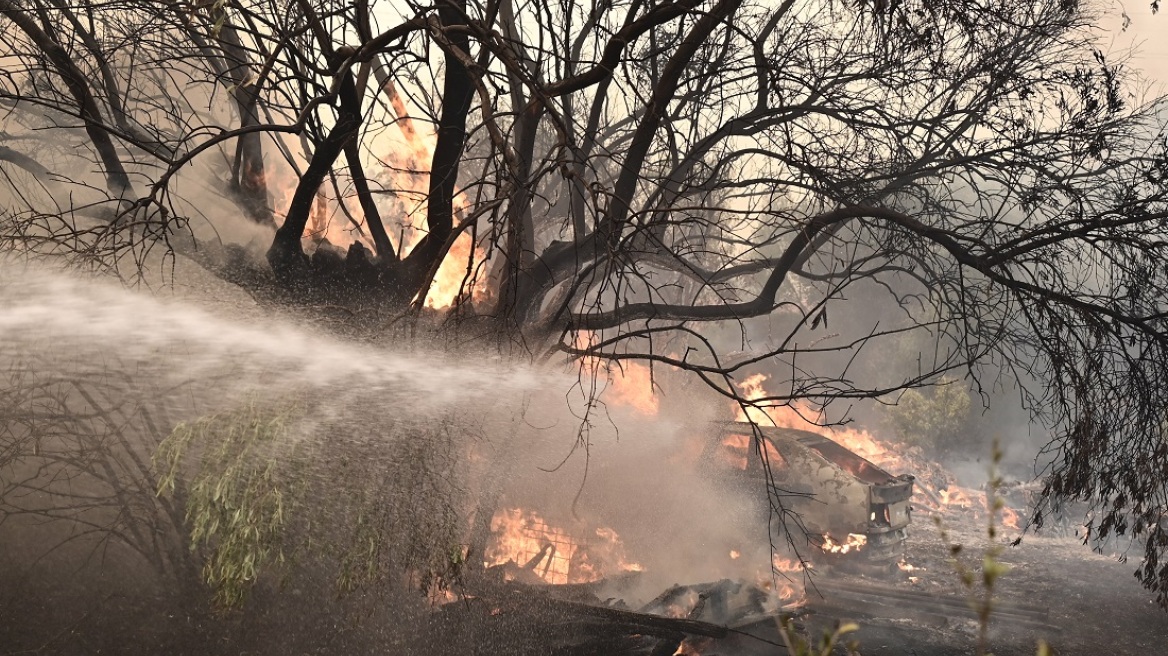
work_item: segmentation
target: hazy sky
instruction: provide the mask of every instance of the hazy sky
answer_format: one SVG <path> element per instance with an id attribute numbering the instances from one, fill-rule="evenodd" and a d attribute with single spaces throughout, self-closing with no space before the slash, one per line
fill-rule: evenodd
<path id="1" fill-rule="evenodd" d="M 1114 12 L 1108 12 L 1108 21 L 1111 32 L 1109 36 L 1112 54 L 1117 54 L 1135 48 L 1131 65 L 1142 70 L 1152 85 L 1152 95 L 1168 94 L 1168 2 L 1163 3 L 1163 9 L 1153 16 L 1150 6 L 1150 0 L 1125 0 L 1114 4 Z M 1123 11 L 1131 18 L 1131 24 L 1126 31 L 1120 31 Z"/>

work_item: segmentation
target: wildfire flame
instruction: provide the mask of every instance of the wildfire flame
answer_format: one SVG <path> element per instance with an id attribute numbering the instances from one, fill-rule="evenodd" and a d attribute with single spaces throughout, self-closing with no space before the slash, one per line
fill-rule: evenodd
<path id="1" fill-rule="evenodd" d="M 399 257 L 407 255 L 426 235 L 422 226 L 427 209 L 427 195 L 429 191 L 429 165 L 437 139 L 436 133 L 419 131 L 409 115 L 404 101 L 390 80 L 382 90 L 389 98 L 395 113 L 400 134 L 395 138 L 385 133 L 380 134 L 374 149 L 384 154 L 384 158 L 366 170 L 374 171 L 380 186 L 392 192 L 379 197 L 379 203 L 388 200 L 389 206 L 380 209 L 389 238 Z M 440 309 L 452 307 L 462 290 L 473 300 L 482 300 L 489 292 L 486 276 L 477 270 L 486 257 L 485 251 L 473 244 L 471 236 L 463 231 L 456 239 L 440 264 L 425 300 L 426 307 Z M 345 251 L 350 244 L 360 241 L 372 252 L 373 244 L 370 237 L 340 215 L 339 209 L 342 205 L 358 222 L 365 215 L 353 191 L 342 190 L 334 196 L 329 194 L 330 186 L 324 185 L 318 192 L 311 209 L 305 238 L 307 251 L 326 240 Z M 290 170 L 264 176 L 278 217 L 288 207 L 300 181 Z M 454 220 L 456 227 L 467 212 L 467 199 L 459 192 L 453 200 Z M 472 283 L 463 290 L 469 262 L 472 268 Z"/>
<path id="2" fill-rule="evenodd" d="M 821 548 L 825 553 L 844 554 L 862 549 L 866 544 L 868 539 L 866 535 L 860 534 L 849 533 L 846 540 L 842 543 L 837 542 L 828 534 L 823 534 L 823 541 Z"/>
<path id="3" fill-rule="evenodd" d="M 740 434 L 730 434 L 723 437 L 722 444 L 726 448 L 721 451 L 722 457 L 731 465 L 742 470 L 747 470 L 749 463 L 749 455 L 753 447 L 754 438 L 750 435 Z M 763 439 L 761 443 L 767 455 L 767 460 L 774 471 L 786 466 L 785 460 L 769 440 Z"/>
<path id="4" fill-rule="evenodd" d="M 973 498 L 984 493 L 957 487 L 953 475 L 938 464 L 925 460 L 918 452 L 914 457 L 912 449 L 894 449 L 879 440 L 866 430 L 843 427 L 823 427 L 807 418 L 816 416 L 817 412 L 805 403 L 773 406 L 762 403 L 755 407 L 734 402 L 738 420 L 823 434 L 860 456 L 893 474 L 912 473 L 916 478 L 915 485 L 919 493 L 914 498 L 914 503 L 934 511 L 965 510 L 975 507 Z M 770 396 L 763 386 L 769 378 L 764 374 L 753 374 L 737 385 L 743 398 L 749 401 L 757 401 Z M 1017 529 L 1017 513 L 1008 508 L 1003 508 L 1003 525 Z"/>
<path id="5" fill-rule="evenodd" d="M 964 509 L 972 506 L 972 501 L 965 491 L 955 486 L 953 486 L 937 491 L 941 501 L 944 506 L 954 506 Z"/>
<path id="6" fill-rule="evenodd" d="M 452 307 L 461 292 L 469 292 L 472 299 L 479 299 L 485 297 L 487 293 L 486 276 L 476 275 L 472 267 L 486 258 L 481 248 L 475 248 L 473 260 L 471 254 L 472 240 L 469 234 L 463 232 L 453 243 L 446 256 L 440 264 L 425 300 L 426 308 L 441 309 Z M 472 266 L 471 279 L 468 279 L 467 262 Z M 470 284 L 469 289 L 463 289 L 464 282 Z"/>
<path id="7" fill-rule="evenodd" d="M 765 590 L 773 590 L 774 597 L 783 605 L 788 605 L 792 602 L 800 601 L 805 597 L 802 582 L 802 576 L 811 565 L 773 553 L 771 562 L 772 570 L 760 576 L 756 585 Z"/>
<path id="8" fill-rule="evenodd" d="M 581 363 L 586 370 L 598 377 L 602 375 L 607 378 L 608 384 L 603 393 L 604 401 L 628 407 L 648 416 L 655 416 L 659 410 L 659 400 L 654 388 L 651 369 L 645 364 L 627 360 L 611 364 L 594 357 L 585 357 Z M 591 331 L 580 331 L 575 338 L 576 349 L 585 349 L 594 344 L 595 336 Z"/>
<path id="9" fill-rule="evenodd" d="M 627 560 L 619 535 L 610 528 L 600 527 L 588 534 L 571 534 L 563 528 L 550 525 L 535 511 L 516 508 L 500 509 L 492 518 L 491 529 L 495 539 L 484 552 L 485 566 L 501 565 L 511 562 L 532 572 L 550 584 L 585 583 L 597 580 L 616 571 L 642 571 L 640 564 Z"/>
<path id="10" fill-rule="evenodd" d="M 750 421 L 759 424 L 819 433 L 827 433 L 832 440 L 841 444 L 858 455 L 882 467 L 891 463 L 902 463 L 902 458 L 880 442 L 866 430 L 838 427 L 825 427 L 806 419 L 816 414 L 807 404 L 799 403 L 788 405 L 769 405 L 762 403 L 756 406 L 734 403 L 738 421 Z M 769 396 L 763 385 L 770 378 L 764 374 L 753 374 L 737 384 L 742 397 L 748 401 L 758 401 Z"/>
<path id="11" fill-rule="evenodd" d="M 659 408 L 659 400 L 653 389 L 651 372 L 648 366 L 633 362 L 625 362 L 619 368 L 613 367 L 609 368 L 610 379 L 611 385 L 609 389 L 613 392 L 612 400 L 619 404 L 627 405 L 646 415 L 657 415 Z"/>
<path id="12" fill-rule="evenodd" d="M 1001 508 L 1002 516 L 1002 522 L 1003 526 L 1016 530 L 1019 530 L 1019 516 L 1017 512 L 1008 506 L 1004 506 Z"/>

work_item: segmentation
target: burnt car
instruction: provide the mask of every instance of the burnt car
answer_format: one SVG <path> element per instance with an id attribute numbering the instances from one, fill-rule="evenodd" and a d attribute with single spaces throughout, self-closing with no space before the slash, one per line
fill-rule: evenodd
<path id="1" fill-rule="evenodd" d="M 774 427 L 756 427 L 744 422 L 716 422 L 703 454 L 704 468 L 713 475 L 754 492 L 763 489 L 767 481 L 762 460 L 755 455 L 753 442 L 756 429 L 760 432 L 776 488 L 793 494 L 783 499 L 788 508 L 799 514 L 809 534 L 824 551 L 835 553 L 862 552 L 871 560 L 890 561 L 902 556 L 910 521 L 914 478 L 910 475 L 895 476 L 825 436 L 808 431 Z"/>

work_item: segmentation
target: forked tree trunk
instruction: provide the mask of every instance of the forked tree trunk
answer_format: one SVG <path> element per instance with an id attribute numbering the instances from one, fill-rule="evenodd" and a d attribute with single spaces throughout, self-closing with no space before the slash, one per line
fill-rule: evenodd
<path id="1" fill-rule="evenodd" d="M 301 242 L 318 190 L 347 144 L 357 136 L 361 123 L 361 114 L 352 71 L 345 71 L 339 89 L 339 104 L 338 117 L 332 130 L 317 147 L 307 167 L 299 181 L 284 222 L 277 231 L 267 255 L 269 263 L 278 279 L 286 284 L 304 281 L 309 273 L 308 262 L 303 250 Z"/>

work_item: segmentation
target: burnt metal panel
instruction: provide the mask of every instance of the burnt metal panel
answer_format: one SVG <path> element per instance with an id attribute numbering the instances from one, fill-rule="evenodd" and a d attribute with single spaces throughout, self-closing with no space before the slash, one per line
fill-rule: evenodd
<path id="1" fill-rule="evenodd" d="M 853 533 L 903 540 L 905 527 L 911 522 L 910 502 L 914 478 L 908 475 L 893 476 L 876 465 L 825 436 L 806 431 L 772 427 L 760 427 L 760 433 L 781 458 L 770 457 L 775 485 L 785 490 L 797 490 L 811 494 L 811 498 L 794 498 L 787 500 L 791 509 L 799 513 L 808 529 L 816 533 L 829 533 L 839 539 Z M 722 444 L 730 436 L 754 437 L 751 424 L 738 422 L 717 423 L 716 439 L 711 444 Z M 735 476 L 741 480 L 762 482 L 761 466 L 752 451 L 745 467 Z"/>

